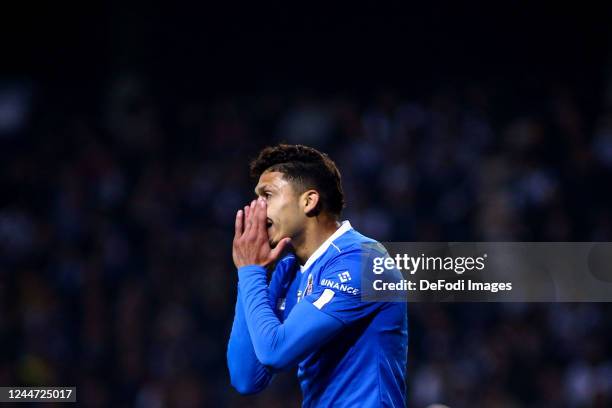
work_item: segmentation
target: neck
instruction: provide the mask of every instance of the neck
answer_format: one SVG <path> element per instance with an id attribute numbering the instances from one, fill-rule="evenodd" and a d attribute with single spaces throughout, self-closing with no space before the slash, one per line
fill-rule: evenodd
<path id="1" fill-rule="evenodd" d="M 310 256 L 340 227 L 340 223 L 334 219 L 325 217 L 318 216 L 313 218 L 307 223 L 301 238 L 293 242 L 293 244 L 296 256 L 302 265 L 304 265 Z"/>

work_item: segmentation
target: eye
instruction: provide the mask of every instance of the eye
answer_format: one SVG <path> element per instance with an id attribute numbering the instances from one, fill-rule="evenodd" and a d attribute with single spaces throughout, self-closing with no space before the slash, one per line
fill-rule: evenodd
<path id="1" fill-rule="evenodd" d="M 263 194 L 264 198 L 268 199 L 271 198 L 272 194 L 269 192 L 265 191 Z"/>

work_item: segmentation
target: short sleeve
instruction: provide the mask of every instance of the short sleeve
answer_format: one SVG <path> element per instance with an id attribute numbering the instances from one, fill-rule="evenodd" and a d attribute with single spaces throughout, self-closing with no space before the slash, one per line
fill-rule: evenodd
<path id="1" fill-rule="evenodd" d="M 361 302 L 361 274 L 364 267 L 364 262 L 368 262 L 368 257 L 363 254 L 360 247 L 352 250 L 341 253 L 330 261 L 322 270 L 319 276 L 318 281 L 314 282 L 313 292 L 306 296 L 304 300 L 310 302 L 318 309 L 336 318 L 346 325 L 366 317 L 377 311 L 381 305 L 379 302 Z"/>

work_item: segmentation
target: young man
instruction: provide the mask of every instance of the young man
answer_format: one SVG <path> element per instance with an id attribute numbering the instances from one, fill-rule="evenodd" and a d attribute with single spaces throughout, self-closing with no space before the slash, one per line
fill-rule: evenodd
<path id="1" fill-rule="evenodd" d="M 365 247 L 377 242 L 356 232 L 348 221 L 338 222 L 344 202 L 340 173 L 328 156 L 312 148 L 300 145 L 279 145 L 264 149 L 251 164 L 251 174 L 259 180 L 254 192 L 259 198 L 236 213 L 233 259 L 238 271 L 238 293 L 234 320 L 227 351 L 228 364 L 232 385 L 240 392 L 246 394 L 259 392 L 266 387 L 275 372 L 298 365 L 298 375 L 303 394 L 303 407 L 405 407 L 405 374 L 407 350 L 407 316 L 405 303 L 361 302 L 360 287 Z M 273 266 L 273 271 L 269 284 L 266 269 Z"/>

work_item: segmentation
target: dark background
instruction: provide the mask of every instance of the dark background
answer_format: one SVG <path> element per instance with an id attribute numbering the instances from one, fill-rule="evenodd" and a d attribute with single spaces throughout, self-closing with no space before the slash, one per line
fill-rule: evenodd
<path id="1" fill-rule="evenodd" d="M 610 241 L 612 233 L 610 178 L 612 167 L 612 33 L 609 7 L 563 6 L 504 1 L 491 4 L 432 3 L 373 5 L 287 5 L 102 3 L 23 5 L 0 13 L 0 161 L 0 385 L 77 385 L 80 406 L 297 406 L 301 400 L 293 372 L 280 376 L 262 396 L 242 397 L 230 388 L 224 357 L 232 317 L 236 278 L 230 254 L 233 212 L 251 198 L 253 183 L 247 176 L 248 161 L 264 146 L 281 141 L 310 144 L 329 153 L 342 170 L 348 205 L 344 216 L 359 230 L 381 241 L 517 240 L 528 241 Z M 612 397 L 612 310 L 608 304 L 416 304 L 410 305 L 409 403 L 417 408 L 439 401 L 454 406 L 610 406 Z"/>

